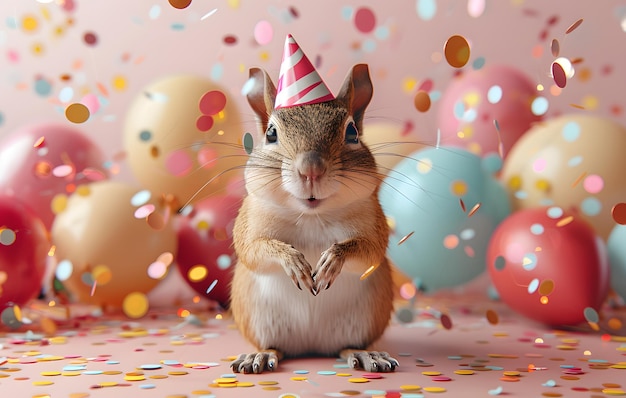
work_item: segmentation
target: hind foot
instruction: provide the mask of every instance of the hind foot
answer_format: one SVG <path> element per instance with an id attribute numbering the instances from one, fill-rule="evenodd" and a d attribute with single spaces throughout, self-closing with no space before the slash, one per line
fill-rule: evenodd
<path id="1" fill-rule="evenodd" d="M 341 356 L 345 358 L 352 369 L 361 369 L 370 372 L 378 372 L 383 373 L 392 372 L 399 366 L 399 362 L 394 358 L 390 357 L 388 353 L 384 352 L 357 350 L 345 350 Z"/>
<path id="2" fill-rule="evenodd" d="M 247 354 L 242 354 L 235 360 L 230 365 L 233 371 L 237 373 L 261 373 L 266 370 L 273 371 L 276 369 L 278 362 L 278 353 L 273 350 L 265 350 L 257 353 Z"/>

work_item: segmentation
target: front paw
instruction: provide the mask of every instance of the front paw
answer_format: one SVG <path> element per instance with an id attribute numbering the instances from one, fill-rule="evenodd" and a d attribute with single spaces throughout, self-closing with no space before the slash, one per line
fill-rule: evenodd
<path id="1" fill-rule="evenodd" d="M 291 246 L 290 249 L 282 263 L 283 268 L 287 274 L 292 280 L 295 285 L 301 290 L 306 289 L 315 295 L 317 292 L 314 286 L 314 281 L 312 275 L 312 268 L 301 252 Z"/>
<path id="2" fill-rule="evenodd" d="M 339 244 L 333 244 L 330 248 L 323 252 L 318 262 L 316 271 L 313 276 L 314 286 L 316 292 L 327 289 L 330 287 L 340 273 L 343 266 L 344 260 L 343 252 Z"/>
<path id="3" fill-rule="evenodd" d="M 366 351 L 356 351 L 351 353 L 347 359 L 349 365 L 354 369 L 362 369 L 368 372 L 379 372 L 383 373 L 392 372 L 400 365 L 397 360 L 389 356 L 389 354 L 385 352 L 378 352 L 374 351 L 370 352 Z"/>
<path id="4" fill-rule="evenodd" d="M 237 373 L 261 373 L 266 370 L 273 371 L 276 369 L 278 362 L 278 355 L 273 351 L 261 351 L 261 352 L 249 354 L 242 354 L 235 360 L 230 365 L 233 371 Z"/>

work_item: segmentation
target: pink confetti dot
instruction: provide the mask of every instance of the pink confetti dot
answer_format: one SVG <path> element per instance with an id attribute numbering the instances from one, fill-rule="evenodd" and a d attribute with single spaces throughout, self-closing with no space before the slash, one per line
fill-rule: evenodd
<path id="1" fill-rule="evenodd" d="M 201 149 L 198 153 L 197 159 L 199 164 L 202 168 L 209 169 L 215 166 L 217 162 L 219 155 L 216 150 L 212 148 L 207 147 Z"/>
<path id="2" fill-rule="evenodd" d="M 593 194 L 599 193 L 604 188 L 604 182 L 601 176 L 593 174 L 586 177 L 583 182 L 583 186 L 586 192 Z"/>
<path id="3" fill-rule="evenodd" d="M 254 37 L 256 41 L 259 45 L 264 45 L 268 44 L 272 41 L 273 35 L 273 29 L 272 24 L 265 20 L 261 20 L 255 25 L 254 32 Z"/>
<path id="4" fill-rule="evenodd" d="M 187 152 L 183 150 L 177 150 L 170 153 L 167 157 L 165 162 L 165 166 L 168 172 L 177 177 L 182 177 L 188 174 L 193 168 L 193 162 L 191 158 Z"/>
<path id="5" fill-rule="evenodd" d="M 204 94 L 200 100 L 199 107 L 200 111 L 205 115 L 214 115 L 222 111 L 225 107 L 227 100 L 225 94 L 220 91 L 214 90 L 208 92 Z"/>
<path id="6" fill-rule="evenodd" d="M 140 219 L 146 218 L 147 217 L 155 211 L 155 206 L 152 204 L 146 204 L 136 209 L 134 213 L 135 218 Z"/>
<path id="7" fill-rule="evenodd" d="M 370 8 L 364 7 L 360 7 L 356 12 L 354 16 L 354 22 L 356 27 L 360 32 L 365 33 L 369 33 L 375 29 L 376 23 L 376 18 L 374 12 Z"/>
<path id="8" fill-rule="evenodd" d="M 534 160 L 532 167 L 534 172 L 535 171 L 536 173 L 540 173 L 544 171 L 547 165 L 547 163 L 546 159 L 542 158 L 541 158 Z"/>
<path id="9" fill-rule="evenodd" d="M 202 115 L 197 119 L 196 124 L 197 129 L 203 132 L 209 131 L 213 126 L 214 122 L 214 120 L 212 116 L 206 115 Z"/>

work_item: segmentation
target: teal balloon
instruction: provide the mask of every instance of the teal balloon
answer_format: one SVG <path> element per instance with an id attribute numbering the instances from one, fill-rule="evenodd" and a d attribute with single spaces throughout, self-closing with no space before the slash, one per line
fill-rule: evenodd
<path id="1" fill-rule="evenodd" d="M 498 224 L 511 213 L 511 208 L 507 193 L 494 175 L 502 166 L 502 160 L 494 154 L 482 158 L 460 148 L 446 147 L 421 149 L 398 163 L 385 179 L 379 194 L 381 204 L 392 229 L 388 250 L 388 256 L 400 270 L 413 279 L 419 280 L 424 291 L 431 292 L 444 288 L 459 286 L 470 281 L 484 272 L 486 268 L 486 251 L 492 233 Z"/>
<path id="2" fill-rule="evenodd" d="M 620 225 L 618 224 L 612 229 L 607 241 L 607 249 L 609 257 L 610 267 L 610 279 L 612 288 L 622 299 L 626 300 L 626 225 Z"/>

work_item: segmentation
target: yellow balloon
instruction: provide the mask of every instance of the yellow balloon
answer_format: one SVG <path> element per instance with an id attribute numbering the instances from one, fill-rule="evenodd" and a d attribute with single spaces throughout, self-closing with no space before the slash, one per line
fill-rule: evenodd
<path id="1" fill-rule="evenodd" d="M 512 148 L 504 163 L 501 179 L 509 191 L 513 208 L 519 209 L 550 205 L 554 205 L 573 212 L 579 217 L 586 220 L 595 230 L 598 235 L 606 240 L 616 223 L 612 217 L 612 207 L 626 199 L 626 185 L 622 174 L 626 168 L 626 128 L 607 118 L 591 115 L 573 114 L 559 117 L 537 124 L 525 133 Z"/>
<path id="2" fill-rule="evenodd" d="M 374 156 L 379 167 L 379 172 L 384 175 L 388 174 L 396 164 L 412 153 L 427 146 L 424 142 L 419 141 L 415 134 L 401 124 L 397 123 L 384 122 L 382 123 L 368 123 L 363 126 L 363 142 L 367 144 Z"/>
<path id="3" fill-rule="evenodd" d="M 239 179 L 242 171 L 236 167 L 244 165 L 247 159 L 241 141 L 244 132 L 236 105 L 227 90 L 208 79 L 190 75 L 178 75 L 160 79 L 148 85 L 136 96 L 127 113 L 124 130 L 124 144 L 128 163 L 134 175 L 142 185 L 156 194 L 171 194 L 181 204 L 198 200 L 214 192 L 223 192 L 232 178 Z"/>
<path id="4" fill-rule="evenodd" d="M 52 226 L 51 234 L 53 243 L 56 247 L 55 256 L 57 261 L 56 276 L 70 293 L 80 302 L 120 309 L 129 294 L 147 293 L 159 283 L 160 279 L 149 275 L 148 268 L 165 252 L 176 254 L 177 238 L 171 222 L 154 223 L 150 220 L 155 217 L 167 220 L 167 215 L 159 197 L 150 196 L 149 192 L 119 182 L 103 181 L 93 183 L 69 198 L 65 210 L 57 215 Z"/>

